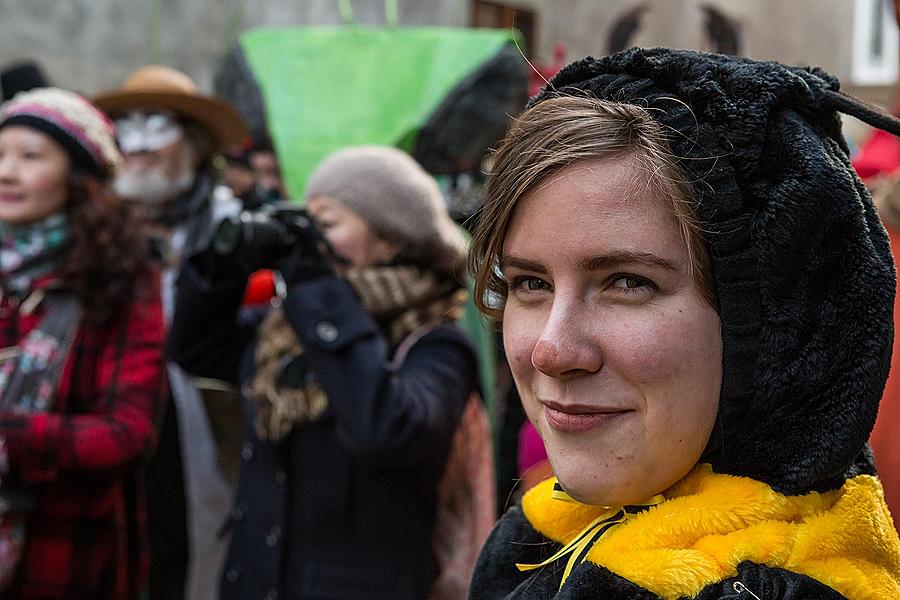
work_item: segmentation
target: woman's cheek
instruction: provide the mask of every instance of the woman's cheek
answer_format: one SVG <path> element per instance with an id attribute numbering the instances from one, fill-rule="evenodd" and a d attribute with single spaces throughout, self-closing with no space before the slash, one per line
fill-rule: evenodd
<path id="1" fill-rule="evenodd" d="M 533 369 L 532 356 L 539 332 L 535 327 L 530 327 L 526 319 L 522 319 L 519 314 L 510 318 L 505 317 L 503 326 L 504 348 L 515 375 L 521 376 Z"/>
<path id="2" fill-rule="evenodd" d="M 637 381 L 654 382 L 667 381 L 693 369 L 692 360 L 698 345 L 708 343 L 700 337 L 678 313 L 672 315 L 656 313 L 651 313 L 647 319 L 623 319 L 619 321 L 613 337 L 607 339 L 618 339 L 613 345 L 619 351 L 607 355 L 617 354 L 620 360 L 635 377 Z"/>

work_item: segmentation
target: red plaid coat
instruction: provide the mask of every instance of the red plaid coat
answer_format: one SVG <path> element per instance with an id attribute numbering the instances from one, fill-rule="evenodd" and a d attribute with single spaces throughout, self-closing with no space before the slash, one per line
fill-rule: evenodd
<path id="1" fill-rule="evenodd" d="M 0 412 L 0 434 L 6 441 L 11 476 L 20 477 L 36 497 L 37 507 L 28 517 L 26 548 L 15 580 L 3 596 L 19 598 L 114 599 L 136 598 L 145 578 L 148 563 L 141 459 L 155 441 L 156 412 L 160 406 L 163 371 L 164 323 L 157 284 L 141 292 L 138 299 L 105 329 L 81 325 L 64 371 L 53 412 L 25 415 Z M 41 319 L 41 308 L 27 316 L 6 299 L 0 301 L 0 346 L 14 345 Z"/>

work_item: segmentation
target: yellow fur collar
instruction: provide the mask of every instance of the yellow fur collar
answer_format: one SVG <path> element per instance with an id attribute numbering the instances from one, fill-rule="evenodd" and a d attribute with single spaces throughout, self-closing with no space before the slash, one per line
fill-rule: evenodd
<path id="1" fill-rule="evenodd" d="M 708 465 L 700 465 L 664 494 L 667 500 L 606 534 L 591 549 L 586 558 L 666 599 L 693 597 L 708 585 L 735 575 L 738 563 L 749 561 L 803 574 L 829 586 L 851 600 L 900 598 L 900 545 L 877 478 L 863 475 L 849 480 L 838 490 L 795 496 L 780 495 L 767 485 L 748 478 L 713 473 Z M 523 510 L 530 523 L 541 534 L 560 543 L 566 543 L 605 509 L 551 498 L 554 479 L 546 480 L 528 492 L 523 499 Z"/>

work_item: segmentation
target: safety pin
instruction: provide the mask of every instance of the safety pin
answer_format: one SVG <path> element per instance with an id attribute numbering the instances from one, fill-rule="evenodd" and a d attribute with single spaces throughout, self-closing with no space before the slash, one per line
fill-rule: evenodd
<path id="1" fill-rule="evenodd" d="M 741 582 L 733 582 L 733 589 L 740 594 L 746 592 L 756 600 L 761 600 L 761 598 L 754 593 Z"/>

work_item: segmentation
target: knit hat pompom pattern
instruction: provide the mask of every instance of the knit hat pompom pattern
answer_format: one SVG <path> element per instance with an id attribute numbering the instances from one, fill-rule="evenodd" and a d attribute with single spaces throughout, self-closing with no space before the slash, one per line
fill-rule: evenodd
<path id="1" fill-rule="evenodd" d="M 849 473 L 874 469 L 865 449 L 889 368 L 893 329 L 894 269 L 886 234 L 875 212 L 870 196 L 850 165 L 837 111 L 856 105 L 838 92 L 838 81 L 822 71 L 711 54 L 658 48 L 629 50 L 599 59 L 587 58 L 565 67 L 530 104 L 568 93 L 645 106 L 670 134 L 668 142 L 694 186 L 699 216 L 709 244 L 722 326 L 723 348 L 723 382 L 717 423 L 703 458 L 719 472 L 752 477 L 788 494 L 838 486 Z"/>
<path id="2" fill-rule="evenodd" d="M 31 127 L 49 135 L 68 152 L 74 165 L 81 167 L 94 175 L 105 179 L 113 176 L 122 159 L 115 141 L 113 124 L 106 115 L 82 96 L 63 89 L 48 87 L 18 93 L 0 107 L 0 128 L 12 125 L 21 125 Z"/>
<path id="3" fill-rule="evenodd" d="M 328 156 L 316 167 L 307 184 L 306 198 L 310 199 L 320 196 L 327 196 L 338 200 L 365 220 L 376 234 L 405 248 L 421 249 L 446 255 L 451 264 L 464 260 L 465 245 L 457 227 L 449 216 L 442 194 L 435 180 L 409 155 L 395 148 L 383 146 L 366 145 L 341 149 Z"/>

